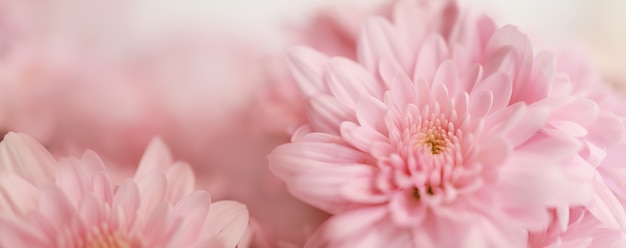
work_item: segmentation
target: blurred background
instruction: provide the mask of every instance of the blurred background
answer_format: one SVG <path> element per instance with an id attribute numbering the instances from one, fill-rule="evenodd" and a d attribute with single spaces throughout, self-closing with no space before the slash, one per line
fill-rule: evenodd
<path id="1" fill-rule="evenodd" d="M 548 1 L 538 0 L 459 0 L 464 5 L 479 10 L 485 11 L 502 23 L 512 23 L 530 33 L 551 41 L 579 42 L 590 47 L 594 54 L 595 61 L 612 77 L 617 77 L 626 70 L 626 6 L 626 1 L 620 0 L 552 0 Z M 321 6 L 336 4 L 355 4 L 365 6 L 373 6 L 385 2 L 384 0 L 233 0 L 226 1 L 212 0 L 183 0 L 179 1 L 161 0 L 142 0 L 146 3 L 145 18 L 156 18 L 165 23 L 175 20 L 186 22 L 201 20 L 217 21 L 234 28 L 239 32 L 257 41 L 268 41 L 276 37 L 277 28 L 284 27 L 285 21 L 300 23 L 304 22 Z"/>

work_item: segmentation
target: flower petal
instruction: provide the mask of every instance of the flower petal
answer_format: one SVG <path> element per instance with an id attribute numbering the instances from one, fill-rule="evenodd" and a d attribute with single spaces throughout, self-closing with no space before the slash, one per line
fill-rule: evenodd
<path id="1" fill-rule="evenodd" d="M 162 171 L 164 172 L 169 166 L 173 160 L 169 149 L 162 138 L 156 137 L 151 140 L 146 149 L 142 157 L 134 177 L 136 179 L 142 178 L 154 170 Z"/>
<path id="2" fill-rule="evenodd" d="M 206 221 L 202 230 L 202 237 L 217 237 L 220 241 L 223 247 L 235 247 L 243 237 L 248 227 L 249 221 L 249 215 L 246 206 L 237 202 L 231 201 L 220 201 L 212 204 L 209 211 Z"/>
<path id="3" fill-rule="evenodd" d="M 53 171 L 56 166 L 56 161 L 48 151 L 44 147 L 31 137 L 25 134 L 9 132 L 0 143 L 0 169 L 12 171 L 36 186 L 40 186 L 53 181 L 54 175 Z"/>
<path id="4" fill-rule="evenodd" d="M 287 63 L 291 72 L 304 96 L 308 97 L 322 93 L 327 93 L 328 91 L 324 82 L 324 74 L 328 66 L 328 59 L 327 57 L 312 49 L 299 46 L 290 49 L 287 54 Z"/>

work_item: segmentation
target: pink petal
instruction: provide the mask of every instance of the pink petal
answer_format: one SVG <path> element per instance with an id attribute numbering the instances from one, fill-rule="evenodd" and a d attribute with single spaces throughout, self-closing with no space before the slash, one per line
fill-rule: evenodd
<path id="1" fill-rule="evenodd" d="M 9 132 L 0 143 L 0 169 L 12 171 L 36 186 L 40 186 L 53 180 L 54 175 L 53 171 L 56 166 L 56 161 L 44 147 L 31 137 L 25 134 Z"/>
<path id="2" fill-rule="evenodd" d="M 594 192 L 595 190 L 594 199 L 590 203 L 585 205 L 588 210 L 597 218 L 605 224 L 613 228 L 619 229 L 623 231 L 626 230 L 626 214 L 623 207 L 619 201 L 611 191 L 604 183 L 600 175 L 597 173 L 593 182 Z"/>
<path id="3" fill-rule="evenodd" d="M 524 96 L 523 95 L 526 91 L 526 82 L 518 83 L 515 79 L 517 72 L 520 67 L 520 61 L 519 55 L 512 48 L 507 46 L 494 51 L 489 58 L 484 66 L 484 75 L 488 76 L 499 72 L 506 75 L 514 81 L 512 92 L 516 95 Z"/>
<path id="4" fill-rule="evenodd" d="M 357 126 L 357 125 L 351 122 L 344 122 L 341 126 L 341 134 L 344 139 L 353 146 L 358 149 L 364 152 L 371 152 L 373 148 L 372 146 L 377 143 L 388 143 L 387 138 L 378 132 L 366 127 Z"/>
<path id="5" fill-rule="evenodd" d="M 202 237 L 217 237 L 223 245 L 223 247 L 235 247 L 243 237 L 249 224 L 249 216 L 247 208 L 242 204 L 232 201 L 220 201 L 212 204 L 209 211 L 206 221 L 202 230 Z"/>
<path id="6" fill-rule="evenodd" d="M 531 78 L 530 83 L 528 86 L 528 90 L 526 100 L 529 102 L 534 102 L 541 99 L 548 97 L 552 88 L 552 84 L 555 72 L 556 72 L 556 61 L 553 54 L 549 52 L 543 51 L 535 56 L 532 67 Z"/>
<path id="7" fill-rule="evenodd" d="M 550 215 L 547 209 L 532 207 L 527 208 L 522 207 L 518 208 L 509 209 L 507 212 L 510 216 L 514 216 L 516 223 L 526 228 L 530 231 L 535 232 L 543 231 L 547 228 L 549 223 L 551 220 Z"/>
<path id="8" fill-rule="evenodd" d="M 59 187 L 68 197 L 74 206 L 78 206 L 78 204 L 84 193 L 91 191 L 91 182 L 92 178 L 83 167 L 79 165 L 81 163 L 75 158 L 70 157 L 61 159 L 57 168 L 56 183 Z"/>
<path id="9" fill-rule="evenodd" d="M 502 201 L 508 206 L 519 208 L 526 206 L 539 205 L 550 205 L 566 203 L 568 202 L 557 202 L 566 194 L 563 190 L 568 190 L 568 194 L 571 192 L 576 192 L 577 188 L 572 188 L 568 189 L 569 185 L 565 172 L 557 166 L 550 164 L 543 159 L 534 157 L 530 155 L 526 155 L 523 157 L 510 158 L 508 165 L 501 168 L 499 177 L 501 193 Z"/>
<path id="10" fill-rule="evenodd" d="M 341 58 L 332 58 L 330 64 L 330 73 L 327 81 L 330 92 L 346 106 L 354 107 L 359 100 L 361 98 L 365 96 L 382 97 L 383 89 L 371 74 L 359 65 L 349 60 Z"/>
<path id="11" fill-rule="evenodd" d="M 583 144 L 576 138 L 567 135 L 559 134 L 547 135 L 541 134 L 543 135 L 537 135 L 533 137 L 525 143 L 518 147 L 516 151 L 524 152 L 530 154 L 535 154 L 540 155 L 544 154 L 551 159 L 568 159 L 576 155 L 583 148 Z"/>
<path id="12" fill-rule="evenodd" d="M 587 129 L 591 131 L 590 132 L 588 139 L 594 143 L 602 148 L 610 147 L 615 145 L 622 141 L 625 132 L 623 123 L 619 119 L 616 115 L 602 110 L 597 120 Z"/>
<path id="13" fill-rule="evenodd" d="M 94 151 L 88 150 L 84 152 L 80 158 L 80 162 L 81 166 L 82 167 L 86 169 L 88 175 L 92 176 L 96 174 L 97 173 L 101 173 L 108 174 L 108 173 L 101 159 Z"/>
<path id="14" fill-rule="evenodd" d="M 472 118 L 481 118 L 487 115 L 490 111 L 492 106 L 493 100 L 493 93 L 489 91 L 482 91 L 474 94 L 470 97 L 469 108 L 469 112 Z"/>
<path id="15" fill-rule="evenodd" d="M 533 55 L 533 51 L 528 38 L 514 27 L 509 24 L 495 31 L 495 32 L 489 41 L 485 50 L 488 57 L 489 64 L 485 65 L 485 74 L 488 75 L 496 71 L 500 71 L 506 73 L 514 82 L 511 100 L 514 102 L 521 101 L 526 93 L 527 84 L 531 70 Z M 508 65 L 508 67 L 502 68 L 502 65 Z M 498 57 L 498 53 L 503 57 Z M 508 63 L 504 61 L 509 61 Z M 496 69 L 498 67 L 501 69 Z"/>
<path id="16" fill-rule="evenodd" d="M 349 201 L 360 203 L 369 204 L 378 204 L 386 202 L 389 200 L 389 195 L 378 192 L 378 190 L 374 188 L 373 184 L 371 181 L 370 176 L 361 176 L 361 177 L 349 179 L 344 183 L 340 189 L 342 197 Z"/>
<path id="17" fill-rule="evenodd" d="M 312 97 L 309 101 L 312 112 L 311 117 L 309 117 L 311 126 L 317 131 L 320 131 L 330 133 L 338 133 L 341 122 L 346 121 L 355 121 L 353 110 L 351 113 L 345 106 L 339 104 L 336 98 L 326 95 L 317 95 Z"/>
<path id="18" fill-rule="evenodd" d="M 53 187 L 48 187 L 41 189 L 40 198 L 39 196 L 38 210 L 53 227 L 59 229 L 66 228 L 71 224 L 69 223 L 75 224 L 75 222 L 79 220 L 77 209 L 70 203 L 64 193 L 59 188 Z"/>
<path id="19" fill-rule="evenodd" d="M 181 162 L 178 162 L 173 165 L 166 171 L 165 175 L 167 179 L 167 198 L 169 202 L 176 203 L 186 196 L 193 192 L 195 185 L 195 178 L 194 173 L 189 165 Z"/>
<path id="20" fill-rule="evenodd" d="M 142 157 L 134 177 L 135 179 L 139 179 L 145 176 L 154 170 L 165 171 L 173 160 L 169 150 L 163 139 L 156 137 L 151 140 L 146 149 Z"/>
<path id="21" fill-rule="evenodd" d="M 388 60 L 393 64 L 398 64 L 394 67 L 398 67 L 406 69 L 410 60 L 409 58 L 413 54 L 405 54 L 401 52 L 406 50 L 406 45 L 402 43 L 402 40 L 398 38 L 398 34 L 392 25 L 387 20 L 377 17 L 375 17 L 368 20 L 365 25 L 360 34 L 358 46 L 358 54 L 359 62 L 371 71 L 376 71 L 380 59 L 384 58 Z"/>
<path id="22" fill-rule="evenodd" d="M 291 72 L 299 86 L 301 92 L 307 97 L 321 93 L 328 92 L 324 82 L 324 75 L 328 65 L 328 59 L 327 57 L 312 49 L 305 47 L 296 47 L 290 49 L 287 55 L 287 63 Z"/>
<path id="23" fill-rule="evenodd" d="M 429 82 L 433 82 L 434 77 L 438 67 L 444 60 L 450 56 L 449 54 L 448 47 L 443 39 L 440 35 L 434 34 L 427 37 L 422 44 L 417 56 L 415 67 L 413 71 L 413 81 L 417 81 L 421 79 Z"/>
<path id="24" fill-rule="evenodd" d="M 31 247 L 52 248 L 56 247 L 52 243 L 52 241 L 47 238 L 40 228 L 34 227 L 21 219 L 6 218 L 6 216 L 0 216 L 0 239 L 0 247 Z"/>
<path id="25" fill-rule="evenodd" d="M 137 186 L 140 196 L 141 201 L 140 212 L 143 213 L 150 213 L 154 207 L 155 207 L 164 200 L 167 192 L 167 180 L 165 176 L 162 172 L 158 171 L 153 171 L 140 179 L 136 180 Z"/>
<path id="26" fill-rule="evenodd" d="M 491 91 L 494 97 L 492 106 L 493 110 L 499 110 L 508 107 L 512 92 L 512 83 L 510 78 L 505 74 L 497 72 L 489 76 L 481 82 L 477 84 L 473 90 L 477 92 L 482 91 Z"/>
<path id="27" fill-rule="evenodd" d="M 6 171 L 0 171 L 0 213 L 20 216 L 36 209 L 37 203 L 37 199 L 39 192 L 38 188 L 37 188 L 17 175 Z"/>
<path id="28" fill-rule="evenodd" d="M 593 101 L 583 98 L 575 98 L 574 100 L 563 106 L 562 106 L 554 111 L 551 117 L 551 120 L 566 121 L 570 121 L 578 124 L 584 127 L 587 127 L 595 121 L 598 117 L 601 111 L 598 105 Z"/>
<path id="29" fill-rule="evenodd" d="M 105 217 L 103 208 L 104 204 L 91 194 L 86 194 L 81 200 L 78 210 L 82 219 L 85 223 L 87 227 L 92 226 L 98 226 L 102 224 Z"/>
<path id="30" fill-rule="evenodd" d="M 490 137 L 491 138 L 481 141 L 475 156 L 476 161 L 484 165 L 489 167 L 494 166 L 499 166 L 504 163 L 511 151 L 512 150 L 510 145 L 500 138 Z"/>
<path id="31" fill-rule="evenodd" d="M 379 62 L 379 67 L 378 72 L 379 76 L 384 84 L 383 87 L 388 89 L 393 84 L 394 80 L 401 75 L 406 75 L 405 71 L 395 60 L 386 58 L 381 58 Z"/>
<path id="32" fill-rule="evenodd" d="M 170 246 L 182 241 L 182 236 L 184 235 L 183 230 L 176 230 L 176 232 L 168 232 L 168 220 L 171 220 L 170 215 L 171 209 L 170 205 L 165 202 L 160 202 L 152 208 L 151 212 L 144 212 L 144 227 L 141 233 L 144 239 L 154 243 L 147 245 L 149 246 L 166 245 L 161 243 L 165 239 L 168 243 L 166 244 Z M 179 234 L 178 239 L 176 239 L 176 234 Z"/>
<path id="33" fill-rule="evenodd" d="M 340 214 L 334 216 L 323 225 L 324 231 L 328 239 L 335 240 L 346 240 L 353 236 L 358 235 L 365 231 L 366 231 L 387 216 L 387 209 L 384 207 L 370 207 L 350 211 Z"/>
<path id="34" fill-rule="evenodd" d="M 509 142 L 515 147 L 523 143 L 536 134 L 539 130 L 545 126 L 545 124 L 549 117 L 550 113 L 548 109 L 543 108 L 539 108 L 529 107 L 524 113 L 520 120 L 517 121 L 508 132 Z"/>
<path id="35" fill-rule="evenodd" d="M 111 182 L 107 174 L 101 172 L 96 174 L 93 178 L 93 193 L 95 197 L 99 200 L 104 203 L 112 203 L 114 194 Z"/>
<path id="36" fill-rule="evenodd" d="M 424 205 L 417 202 L 418 199 L 408 198 L 412 196 L 406 192 L 399 192 L 394 195 L 389 204 L 389 209 L 391 218 L 393 219 L 395 224 L 404 227 L 412 228 L 421 226 L 423 221 L 425 220 L 428 214 L 427 206 Z"/>
<path id="37" fill-rule="evenodd" d="M 436 88 L 442 86 L 444 86 L 452 92 L 459 92 L 456 88 L 458 85 L 458 74 L 457 69 L 455 63 L 451 60 L 444 60 L 437 69 L 434 78 L 432 82 L 431 88 Z M 446 99 L 437 98 L 437 102 L 441 103 L 448 101 L 449 97 L 448 98 L 446 93 Z"/>
<path id="38" fill-rule="evenodd" d="M 333 143 L 315 142 L 300 142 L 298 143 L 291 143 L 277 147 L 269 157 L 271 159 L 275 157 L 285 156 L 289 156 L 298 158 L 309 159 L 313 161 L 341 163 L 352 163 L 356 161 L 360 161 L 364 159 L 365 155 L 359 151 L 346 145 Z"/>
<path id="39" fill-rule="evenodd" d="M 129 179 L 120 185 L 115 194 L 113 202 L 113 206 L 120 206 L 124 213 L 127 220 L 132 223 L 141 204 L 139 189 L 138 188 L 134 181 Z"/>
<path id="40" fill-rule="evenodd" d="M 350 198 L 360 198 L 361 195 L 366 194 L 373 196 L 374 192 L 372 190 L 370 179 L 373 175 L 376 169 L 370 166 L 357 164 L 348 165 L 328 167 L 319 169 L 306 174 L 301 174 L 286 180 L 289 184 L 289 188 L 291 192 L 297 192 L 297 196 L 306 202 L 330 212 L 335 212 L 339 209 L 345 208 L 349 204 L 356 203 L 356 201 L 351 202 Z M 384 199 L 384 197 L 374 197 L 374 199 Z"/>
<path id="41" fill-rule="evenodd" d="M 403 110 L 409 104 L 413 103 L 417 97 L 416 94 L 420 92 L 415 92 L 414 88 L 413 83 L 407 76 L 403 74 L 399 74 L 395 79 L 391 85 L 389 93 L 385 96 L 385 100 L 387 104 L 391 103 L 395 108 L 399 110 Z"/>
<path id="42" fill-rule="evenodd" d="M 356 116 L 358 121 L 362 126 L 375 130 L 379 133 L 383 135 L 387 135 L 387 131 L 386 126 L 384 121 L 384 117 L 386 113 L 387 107 L 384 103 L 377 99 L 373 97 L 365 97 L 357 102 L 356 112 Z"/>
<path id="43" fill-rule="evenodd" d="M 195 241 L 202 237 L 199 236 L 210 208 L 211 204 L 211 196 L 206 192 L 200 191 L 196 191 L 183 198 L 179 203 L 175 205 L 172 214 L 172 219 L 182 219 L 184 222 L 183 226 L 179 228 L 183 233 L 185 242 L 179 245 L 186 246 L 191 245 L 191 241 Z"/>
<path id="44" fill-rule="evenodd" d="M 573 137 L 583 137 L 587 135 L 588 133 L 587 129 L 577 123 L 569 121 L 549 121 L 550 124 L 559 130 L 564 132 Z"/>

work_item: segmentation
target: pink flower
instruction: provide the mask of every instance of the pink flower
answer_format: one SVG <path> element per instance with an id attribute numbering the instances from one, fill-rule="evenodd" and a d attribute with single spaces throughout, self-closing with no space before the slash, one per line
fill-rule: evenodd
<path id="1" fill-rule="evenodd" d="M 112 184 L 106 169 L 96 154 L 87 150 L 80 158 L 69 157 L 55 161 L 49 153 L 31 137 L 23 134 L 8 133 L 0 145 L 0 218 L 0 245 L 4 247 L 212 247 L 234 247 L 246 243 L 245 235 L 248 224 L 248 215 L 245 205 L 230 201 L 211 202 L 210 194 L 203 191 L 194 191 L 194 176 L 189 166 L 181 162 L 173 162 L 165 145 L 158 139 L 153 140 L 144 155 L 134 178 L 128 179 L 119 185 Z"/>
<path id="2" fill-rule="evenodd" d="M 585 206 L 594 217 L 615 230 L 624 229 L 624 209 L 614 207 L 615 197 L 596 173 L 597 158 L 622 138 L 623 126 L 613 114 L 599 108 L 597 103 L 573 91 L 569 79 L 555 77 L 554 57 L 548 52 L 534 53 L 527 37 L 509 25 L 496 29 L 494 22 L 484 17 L 474 18 L 458 9 L 453 1 L 399 1 L 392 14 L 393 24 L 382 18 L 370 18 L 361 32 L 358 47 L 358 63 L 342 58 L 331 58 L 307 48 L 295 48 L 289 53 L 288 62 L 302 94 L 307 98 L 307 123 L 293 135 L 292 142 L 276 148 L 269 157 L 270 167 L 287 185 L 291 193 L 303 201 L 335 215 L 318 232 L 309 245 L 313 247 L 407 247 L 525 247 L 528 232 L 542 232 L 552 223 L 551 211 L 567 212 L 570 207 Z M 423 10 L 440 10 L 426 22 L 415 21 Z"/>

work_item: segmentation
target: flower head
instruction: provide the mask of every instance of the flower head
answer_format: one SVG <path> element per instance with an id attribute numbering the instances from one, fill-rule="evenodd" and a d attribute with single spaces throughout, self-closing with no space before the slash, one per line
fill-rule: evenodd
<path id="1" fill-rule="evenodd" d="M 344 58 L 331 58 L 308 48 L 295 48 L 289 53 L 288 62 L 302 94 L 307 98 L 307 122 L 293 135 L 291 143 L 280 146 L 269 155 L 270 167 L 284 181 L 295 196 L 334 215 L 312 241 L 331 247 L 378 247 L 384 245 L 403 247 L 523 247 L 527 240 L 527 232 L 539 232 L 546 229 L 552 220 L 551 211 L 585 205 L 593 215 L 613 228 L 623 228 L 623 210 L 611 207 L 611 197 L 600 199 L 591 192 L 612 194 L 594 178 L 594 161 L 604 150 L 622 138 L 623 128 L 611 114 L 599 109 L 597 103 L 571 91 L 571 83 L 566 79 L 555 77 L 554 57 L 548 52 L 535 53 L 527 37 L 512 26 L 498 27 L 487 17 L 474 17 L 461 12 L 454 1 L 399 1 L 393 10 L 393 23 L 376 16 L 367 22 L 360 35 L 358 46 L 358 63 Z M 413 22 L 425 8 L 439 14 L 427 22 Z M 615 131 L 612 138 L 595 131 L 601 125 Z"/>
<path id="2" fill-rule="evenodd" d="M 230 201 L 211 202 L 209 193 L 195 190 L 193 173 L 187 164 L 172 161 L 167 149 L 159 139 L 154 139 L 146 151 L 134 178 L 128 179 L 120 185 L 113 185 L 104 166 L 96 154 L 88 151 L 80 158 L 64 158 L 56 162 L 45 149 L 30 137 L 23 134 L 8 133 L 0 145 L 0 220 L 0 245 L 8 247 L 234 247 L 241 242 L 245 242 L 245 234 L 248 224 L 248 214 L 245 205 Z"/>

